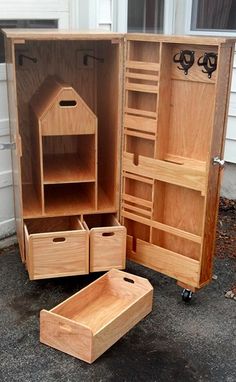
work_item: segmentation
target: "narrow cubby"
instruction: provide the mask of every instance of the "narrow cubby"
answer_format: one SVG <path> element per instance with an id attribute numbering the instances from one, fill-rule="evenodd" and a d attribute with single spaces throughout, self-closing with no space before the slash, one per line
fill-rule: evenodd
<path id="1" fill-rule="evenodd" d="M 133 216 L 130 214 L 134 214 L 142 217 L 151 219 L 152 215 L 153 207 L 153 183 L 147 183 L 144 178 L 140 178 L 136 179 L 129 178 L 127 173 L 123 180 L 122 208 L 122 212 L 123 216 Z"/>
<path id="2" fill-rule="evenodd" d="M 124 194 L 132 196 L 138 200 L 142 200 L 150 203 L 152 202 L 153 194 L 153 186 L 152 181 L 146 179 L 141 177 L 134 179 L 127 174 L 124 178 Z"/>
<path id="3" fill-rule="evenodd" d="M 150 240 L 150 226 L 149 226 L 133 220 L 125 218 L 123 223 L 127 229 L 127 235 L 133 238 L 134 242 L 136 240 L 134 239 L 139 239 L 143 241 L 149 242 Z M 135 247 L 135 242 L 134 245 Z"/>
<path id="4" fill-rule="evenodd" d="M 127 108 L 132 110 L 142 110 L 144 115 L 147 111 L 147 113 L 148 117 L 150 114 L 148 114 L 149 112 L 154 113 L 150 115 L 155 117 L 156 110 L 157 104 L 157 95 L 152 93 L 137 92 L 133 91 L 129 91 L 129 93 L 127 96 Z"/>
<path id="5" fill-rule="evenodd" d="M 160 52 L 159 54 L 160 48 L 160 44 L 156 42 L 144 41 L 133 41 L 129 43 L 129 59 L 133 61 L 137 61 L 158 63 L 159 62 L 159 58 Z"/>
<path id="6" fill-rule="evenodd" d="M 147 139 L 138 137 L 130 136 L 128 135 L 126 138 L 126 151 L 133 154 L 138 155 L 146 156 L 152 158 L 154 157 L 155 147 L 155 142 L 152 140 Z"/>

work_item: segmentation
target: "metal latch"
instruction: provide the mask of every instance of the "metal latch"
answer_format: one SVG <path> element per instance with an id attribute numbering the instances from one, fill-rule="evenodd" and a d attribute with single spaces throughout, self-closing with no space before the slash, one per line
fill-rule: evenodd
<path id="1" fill-rule="evenodd" d="M 212 161 L 213 165 L 218 165 L 222 168 L 224 167 L 225 163 L 225 161 L 219 157 L 217 156 L 213 158 Z"/>
<path id="2" fill-rule="evenodd" d="M 0 143 L 0 150 L 2 150 L 15 149 L 16 147 L 16 143 L 14 142 L 10 143 L 12 142 L 7 142 L 9 143 Z"/>

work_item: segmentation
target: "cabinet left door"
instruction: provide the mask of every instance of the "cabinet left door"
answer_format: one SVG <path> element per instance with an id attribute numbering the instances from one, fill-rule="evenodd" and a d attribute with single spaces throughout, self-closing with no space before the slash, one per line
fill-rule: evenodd
<path id="1" fill-rule="evenodd" d="M 22 191 L 21 168 L 21 158 L 22 154 L 21 145 L 21 138 L 19 132 L 18 120 L 17 105 L 16 77 L 15 68 L 15 63 L 14 42 L 12 39 L 6 38 L 5 41 L 6 58 L 7 76 L 8 98 L 9 113 L 10 135 L 12 146 L 11 154 L 12 160 L 13 187 L 14 189 L 14 204 L 16 227 L 17 236 L 19 245 L 22 262 L 25 262 L 24 242 L 23 225 L 23 212 Z"/>

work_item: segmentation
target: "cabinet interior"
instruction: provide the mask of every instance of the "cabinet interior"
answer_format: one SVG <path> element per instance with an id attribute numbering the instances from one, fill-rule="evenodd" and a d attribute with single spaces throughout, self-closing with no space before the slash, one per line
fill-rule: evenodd
<path id="1" fill-rule="evenodd" d="M 203 241 L 204 215 L 206 204 L 207 170 L 211 148 L 216 85 L 216 70 L 209 79 L 196 62 L 206 52 L 218 53 L 217 47 L 213 46 L 190 45 L 161 42 L 135 41 L 131 38 L 127 43 L 125 78 L 125 100 L 122 197 L 122 222 L 127 226 L 128 242 L 128 255 L 132 260 L 155 268 L 155 260 L 151 259 L 153 245 L 164 249 L 163 254 L 181 255 L 195 260 L 200 261 Z M 187 75 L 178 68 L 178 64 L 173 61 L 173 57 L 182 50 L 194 51 L 194 63 Z"/>
<path id="2" fill-rule="evenodd" d="M 22 142 L 21 172 L 22 176 L 23 210 L 24 219 L 45 216 L 58 216 L 66 214 L 118 212 L 120 145 L 120 119 L 121 67 L 122 45 L 119 41 L 105 40 L 99 40 L 35 41 L 26 40 L 24 44 L 15 45 L 17 101 L 19 124 L 19 130 Z M 39 145 L 37 133 L 31 133 L 34 129 L 34 118 L 30 105 L 35 93 L 49 76 L 58 78 L 74 89 L 86 104 L 97 117 L 97 137 L 93 134 L 76 135 L 68 133 L 70 129 L 65 127 L 65 132 L 58 135 L 42 135 L 42 187 L 39 186 L 37 153 Z M 27 59 L 19 59 L 22 55 L 35 58 L 37 62 Z M 75 104 L 63 103 L 62 107 L 74 107 Z"/>

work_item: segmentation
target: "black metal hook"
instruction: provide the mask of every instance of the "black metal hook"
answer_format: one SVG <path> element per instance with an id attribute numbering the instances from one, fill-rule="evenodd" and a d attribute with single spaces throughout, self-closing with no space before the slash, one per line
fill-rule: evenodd
<path id="1" fill-rule="evenodd" d="M 37 58 L 28 56 L 23 54 L 20 54 L 18 58 L 18 62 L 19 66 L 23 66 L 23 59 L 27 59 L 33 62 L 33 63 L 37 63 Z"/>
<path id="2" fill-rule="evenodd" d="M 181 50 L 181 51 L 175 54 L 173 58 L 173 61 L 180 64 L 181 66 L 182 67 L 177 66 L 178 69 L 180 70 L 184 70 L 184 74 L 186 75 L 188 74 L 188 70 L 193 66 L 194 62 L 194 56 L 195 52 L 194 51 L 186 50 Z"/>
<path id="3" fill-rule="evenodd" d="M 204 69 L 206 69 L 201 71 L 206 74 L 207 72 L 209 80 L 211 77 L 213 72 L 216 70 L 217 66 L 217 54 L 213 52 L 205 52 L 203 56 L 199 57 L 198 61 L 198 65 L 200 66 L 204 66 Z"/>

